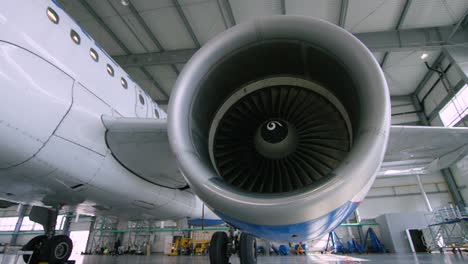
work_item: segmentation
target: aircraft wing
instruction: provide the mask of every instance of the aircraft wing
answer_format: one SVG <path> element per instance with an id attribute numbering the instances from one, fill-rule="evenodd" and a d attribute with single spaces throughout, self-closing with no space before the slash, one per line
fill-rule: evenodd
<path id="1" fill-rule="evenodd" d="M 174 156 L 170 148 L 167 135 L 167 120 L 163 119 L 119 118 L 107 116 L 103 116 L 102 120 L 107 129 L 106 136 L 106 141 L 114 157 L 124 166 L 138 176 L 157 185 L 181 189 L 186 188 L 187 184 L 180 172 Z M 468 128 L 454 128 L 419 126 L 391 126 L 388 145 L 384 161 L 378 174 L 380 176 L 426 174 L 446 168 L 468 155 Z"/>
<path id="2" fill-rule="evenodd" d="M 378 174 L 379 176 L 400 175 L 428 174 L 448 167 L 466 156 L 468 152 L 468 128 L 462 128 L 429 127 L 425 126 L 392 126 L 390 131 L 389 140 L 385 156 L 384 161 Z"/>
<path id="3" fill-rule="evenodd" d="M 103 116 L 102 121 L 107 130 L 105 137 L 108 146 L 116 160 L 133 173 L 143 179 L 157 185 L 175 189 L 182 189 L 189 188 L 178 167 L 175 157 L 170 148 L 167 133 L 167 119 L 119 118 L 108 116 Z"/>

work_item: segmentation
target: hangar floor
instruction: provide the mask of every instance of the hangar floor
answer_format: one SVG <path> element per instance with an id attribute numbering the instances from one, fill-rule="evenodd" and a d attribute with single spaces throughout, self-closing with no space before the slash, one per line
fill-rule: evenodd
<path id="1" fill-rule="evenodd" d="M 382 264 L 390 264 L 416 263 L 420 264 L 435 263 L 455 264 L 462 263 L 468 263 L 468 253 L 463 255 L 459 255 L 447 254 L 443 255 L 439 254 L 384 254 L 355 255 L 347 256 L 313 254 L 306 256 L 286 256 L 282 257 L 278 256 L 260 256 L 258 259 L 258 264 L 273 264 L 278 263 L 285 264 L 334 263 L 360 263 L 371 262 Z M 141 256 L 79 256 L 80 259 L 76 258 L 76 264 L 108 264 L 112 263 L 119 264 L 133 263 L 138 264 L 198 264 L 205 264 L 209 263 L 208 257 L 197 256 L 193 257 L 187 256 L 172 257 L 161 255 L 154 255 L 149 257 Z M 231 264 L 238 264 L 240 260 L 236 257 L 231 257 Z"/>
<path id="2" fill-rule="evenodd" d="M 442 263 L 449 264 L 468 263 L 468 254 L 459 255 L 455 255 L 448 253 L 444 255 L 438 254 L 380 254 L 358 255 L 340 256 L 342 255 L 331 255 L 311 254 L 307 256 L 259 256 L 258 260 L 258 264 L 295 264 L 340 263 L 346 264 L 355 263 L 365 263 L 394 264 L 413 263 L 417 264 Z M 210 263 L 208 257 L 204 256 L 178 256 L 178 257 L 159 255 L 153 255 L 148 257 L 144 256 L 96 256 L 87 255 L 83 256 L 78 256 L 73 258 L 77 264 L 125 264 L 129 263 L 136 264 L 204 264 Z M 14 264 L 14 259 L 0 254 L 0 264 Z M 231 264 L 239 264 L 239 259 L 236 257 L 231 257 Z"/>

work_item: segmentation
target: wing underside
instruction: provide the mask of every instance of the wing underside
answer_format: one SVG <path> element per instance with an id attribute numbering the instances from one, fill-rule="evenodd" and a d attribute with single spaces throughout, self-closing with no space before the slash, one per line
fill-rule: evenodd
<path id="1" fill-rule="evenodd" d="M 179 169 L 174 156 L 170 148 L 167 133 L 166 119 L 121 118 L 117 118 L 103 115 L 102 119 L 104 126 L 108 129 L 105 136 L 107 144 L 113 155 L 123 166 L 139 177 L 147 181 L 160 186 L 177 189 L 183 189 L 187 188 L 187 184 Z"/>
<path id="2" fill-rule="evenodd" d="M 448 167 L 466 156 L 468 149 L 468 129 L 462 128 L 428 127 L 420 126 L 392 126 L 390 132 L 389 140 L 385 156 L 384 161 L 379 172 L 379 176 L 390 175 L 403 175 L 428 174 Z"/>
<path id="3" fill-rule="evenodd" d="M 103 123 L 107 129 L 106 136 L 106 141 L 114 157 L 124 166 L 142 179 L 161 186 L 180 189 L 187 188 L 187 184 L 179 169 L 169 145 L 167 133 L 166 119 L 119 118 L 104 116 Z M 378 176 L 428 174 L 448 167 L 466 156 L 468 152 L 468 128 L 455 128 L 412 126 L 392 126 L 390 131 L 389 140 L 383 163 L 379 172 Z"/>

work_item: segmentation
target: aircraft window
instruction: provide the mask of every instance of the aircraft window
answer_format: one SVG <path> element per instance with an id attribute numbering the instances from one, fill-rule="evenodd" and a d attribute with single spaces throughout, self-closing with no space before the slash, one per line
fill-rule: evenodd
<path id="1" fill-rule="evenodd" d="M 154 109 L 155 116 L 158 120 L 160 118 L 159 113 L 157 109 Z"/>
<path id="2" fill-rule="evenodd" d="M 140 94 L 139 95 L 139 99 L 141 104 L 144 105 L 145 103 L 144 97 Z"/>
<path id="3" fill-rule="evenodd" d="M 121 80 L 121 84 L 124 89 L 127 89 L 128 87 L 127 81 L 122 77 Z"/>
<path id="4" fill-rule="evenodd" d="M 72 29 L 70 33 L 70 37 L 72 38 L 73 42 L 74 42 L 78 45 L 79 45 L 81 41 L 80 37 L 76 31 Z"/>
<path id="5" fill-rule="evenodd" d="M 48 7 L 47 10 L 47 15 L 48 17 L 54 24 L 58 24 L 59 20 L 59 16 L 57 14 L 52 8 Z"/>
<path id="6" fill-rule="evenodd" d="M 114 76 L 114 70 L 112 66 L 108 64 L 107 65 L 107 71 L 109 75 Z"/>
<path id="7" fill-rule="evenodd" d="M 97 52 L 92 48 L 91 48 L 89 53 L 90 53 L 91 58 L 95 61 L 97 62 L 99 61 L 99 57 Z"/>

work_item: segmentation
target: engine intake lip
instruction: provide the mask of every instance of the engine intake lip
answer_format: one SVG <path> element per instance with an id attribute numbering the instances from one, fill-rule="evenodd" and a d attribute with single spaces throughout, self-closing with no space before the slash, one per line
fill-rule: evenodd
<path id="1" fill-rule="evenodd" d="M 272 16 L 250 23 L 243 23 L 230 29 L 211 40 L 196 53 L 185 66 L 176 82 L 170 98 L 168 113 L 168 135 L 172 149 L 180 165 L 181 170 L 192 190 L 210 207 L 237 220 L 258 225 L 284 225 L 302 223 L 320 217 L 349 202 L 360 202 L 371 186 L 385 153 L 390 125 L 390 98 L 387 85 L 382 70 L 370 51 L 355 37 L 345 30 L 325 21 L 299 16 Z M 345 67 L 355 87 L 354 95 L 360 103 L 356 107 L 360 121 L 355 125 L 353 120 L 353 146 L 348 155 L 334 171 L 334 176 L 323 185 L 280 194 L 263 194 L 247 192 L 226 183 L 218 174 L 212 164 L 208 150 L 210 125 L 220 105 L 228 96 L 213 94 L 219 91 L 232 94 L 234 90 L 227 91 L 222 79 L 218 78 L 216 83 L 206 83 L 218 75 L 213 74 L 229 57 L 236 56 L 238 51 L 273 40 L 293 41 L 309 44 L 329 54 Z M 224 73 L 228 76 L 238 77 L 234 74 Z"/>
<path id="2" fill-rule="evenodd" d="M 328 90 L 314 82 L 297 77 L 289 77 L 276 76 L 255 81 L 243 87 L 230 96 L 219 109 L 214 118 L 210 128 L 209 143 L 210 159 L 217 172 L 221 176 L 230 184 L 245 191 L 257 193 L 281 193 L 294 191 L 310 186 L 316 186 L 323 183 L 333 177 L 332 171 L 336 168 L 350 150 L 352 143 L 352 128 L 350 119 L 345 108 L 338 99 Z M 284 126 L 288 134 L 284 140 L 274 143 L 267 142 L 261 139 L 260 130 L 266 125 L 276 126 L 275 121 L 280 126 Z M 300 106 L 295 106 L 296 100 L 301 101 Z"/>

